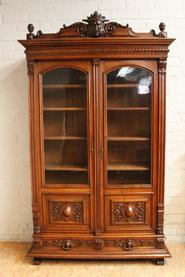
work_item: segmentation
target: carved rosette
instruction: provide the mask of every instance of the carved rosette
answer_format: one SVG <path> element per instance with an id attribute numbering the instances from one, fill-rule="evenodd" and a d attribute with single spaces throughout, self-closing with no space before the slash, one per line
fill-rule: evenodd
<path id="1" fill-rule="evenodd" d="M 114 223 L 127 222 L 135 222 L 144 223 L 145 221 L 145 202 L 113 202 L 112 205 L 112 215 L 113 221 Z"/>
<path id="2" fill-rule="evenodd" d="M 50 204 L 51 216 L 53 221 L 73 222 L 83 222 L 83 203 L 81 202 L 64 202 L 60 201 L 60 202 L 55 201 L 51 201 Z"/>
<path id="3" fill-rule="evenodd" d="M 167 63 L 166 59 L 159 59 L 159 73 L 164 74 L 166 74 L 166 69 Z"/>

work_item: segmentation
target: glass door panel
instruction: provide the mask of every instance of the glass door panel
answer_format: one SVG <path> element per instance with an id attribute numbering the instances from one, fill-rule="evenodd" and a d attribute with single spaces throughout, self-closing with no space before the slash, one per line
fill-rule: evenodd
<path id="1" fill-rule="evenodd" d="M 71 68 L 61 68 L 44 73 L 42 82 L 43 86 L 43 109 L 44 131 L 44 145 L 45 167 L 45 184 L 67 184 L 65 185 L 74 184 L 88 184 L 88 173 L 87 128 L 87 92 L 86 90 L 87 74 L 79 70 Z"/>
<path id="2" fill-rule="evenodd" d="M 122 67 L 107 74 L 107 157 L 108 185 L 120 185 L 151 184 L 151 99 L 152 75 L 150 71 L 141 68 L 131 67 Z"/>

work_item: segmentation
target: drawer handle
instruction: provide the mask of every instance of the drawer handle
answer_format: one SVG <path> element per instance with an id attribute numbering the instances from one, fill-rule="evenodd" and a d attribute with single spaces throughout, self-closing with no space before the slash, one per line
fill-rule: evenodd
<path id="1" fill-rule="evenodd" d="M 126 209 L 125 210 L 125 215 L 128 217 L 132 217 L 134 214 L 134 207 L 131 205 L 127 205 Z"/>
<path id="2" fill-rule="evenodd" d="M 63 215 L 66 217 L 70 217 L 71 215 L 71 208 L 72 207 L 68 206 L 63 210 Z"/>

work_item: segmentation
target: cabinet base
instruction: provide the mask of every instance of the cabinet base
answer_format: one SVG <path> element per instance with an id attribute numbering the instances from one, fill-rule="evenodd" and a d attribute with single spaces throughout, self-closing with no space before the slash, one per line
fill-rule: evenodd
<path id="1" fill-rule="evenodd" d="M 67 243 L 62 245 L 63 241 L 55 241 L 55 245 L 49 246 L 35 247 L 35 245 L 33 244 L 27 255 L 34 258 L 33 264 L 37 265 L 40 264 L 42 258 L 50 258 L 57 259 L 55 258 L 64 259 L 94 259 L 92 260 L 99 259 L 121 259 L 119 260 L 128 259 L 150 259 L 155 261 L 157 265 L 164 265 L 164 258 L 168 258 L 171 257 L 170 253 L 165 245 L 163 248 L 157 248 L 153 246 L 143 247 L 124 248 L 122 245 L 119 247 L 112 246 L 106 247 L 102 247 L 101 241 L 99 239 L 98 243 L 90 247 L 85 244 L 84 249 L 76 249 L 71 246 L 69 239 L 64 243 Z"/>

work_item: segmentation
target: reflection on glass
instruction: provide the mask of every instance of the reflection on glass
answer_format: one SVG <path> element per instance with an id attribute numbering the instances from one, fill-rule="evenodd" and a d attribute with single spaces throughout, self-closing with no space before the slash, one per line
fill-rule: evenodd
<path id="1" fill-rule="evenodd" d="M 43 75 L 43 108 L 44 130 L 44 143 L 45 165 L 45 180 L 46 184 L 88 184 L 88 179 L 87 137 L 86 106 L 87 101 L 86 96 L 86 74 L 78 70 L 70 68 L 60 68 L 48 72 Z"/>
<path id="2" fill-rule="evenodd" d="M 107 128 L 108 162 L 107 168 L 108 172 L 108 184 L 112 185 L 151 184 L 151 96 L 152 76 L 149 71 L 141 68 L 131 67 L 123 67 L 107 74 Z"/>

